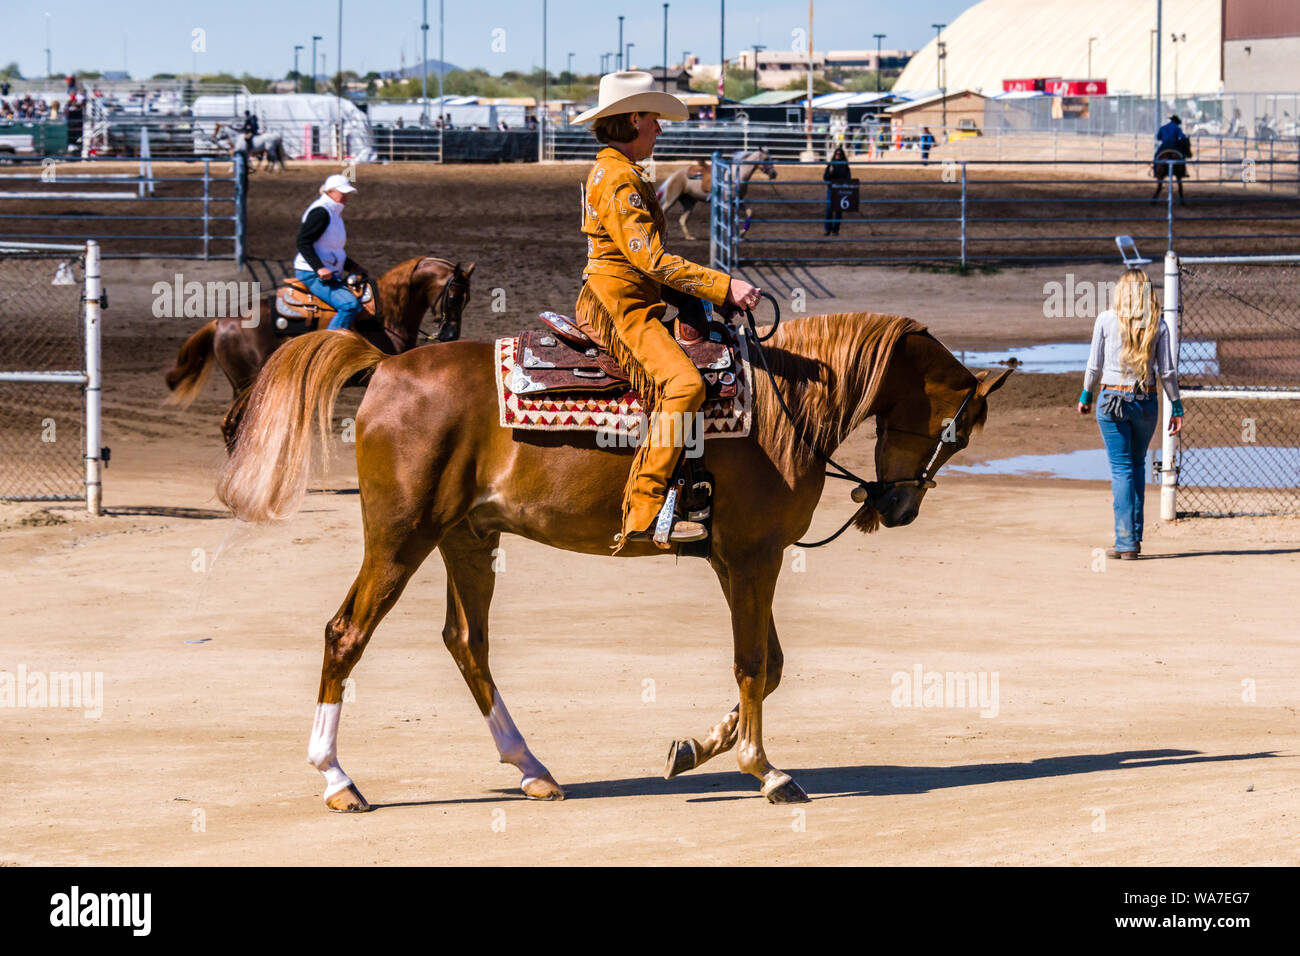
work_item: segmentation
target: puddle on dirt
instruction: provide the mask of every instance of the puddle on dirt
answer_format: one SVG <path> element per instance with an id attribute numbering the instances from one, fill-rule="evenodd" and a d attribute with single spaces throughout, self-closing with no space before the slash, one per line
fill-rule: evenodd
<path id="1" fill-rule="evenodd" d="M 1038 345 L 989 351 L 967 350 L 954 350 L 954 354 L 965 365 L 972 368 L 990 368 L 1010 365 L 1022 373 L 1055 373 L 1082 372 L 1086 366 L 1090 348 L 1090 343 L 1050 343 Z M 1185 341 L 1180 345 L 1180 374 L 1185 375 L 1219 375 L 1216 343 Z"/>
<path id="2" fill-rule="evenodd" d="M 1179 484 L 1186 486 L 1257 488 L 1291 487 L 1300 483 L 1300 448 L 1269 446 L 1228 446 L 1185 449 L 1180 463 Z M 948 465 L 945 470 L 963 474 L 986 475 L 1012 475 L 1106 481 L 1111 477 L 1107 453 L 1102 447 L 1055 454 L 1017 456 L 970 465 Z M 1146 472 L 1149 485 L 1157 482 L 1154 466 L 1155 450 L 1148 452 Z"/>

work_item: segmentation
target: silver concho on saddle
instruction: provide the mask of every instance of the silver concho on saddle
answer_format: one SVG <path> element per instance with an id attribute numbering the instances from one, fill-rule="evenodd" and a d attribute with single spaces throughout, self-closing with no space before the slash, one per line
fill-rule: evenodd
<path id="1" fill-rule="evenodd" d="M 510 391 L 520 395 L 565 391 L 601 392 L 630 386 L 628 377 L 611 354 L 600 348 L 566 316 L 547 310 L 539 315 L 548 329 L 522 331 L 518 338 L 515 363 L 509 382 Z M 705 380 L 706 398 L 729 398 L 737 393 L 738 343 L 731 328 L 713 319 L 710 303 L 700 302 L 702 308 L 692 317 L 685 308 L 675 316 L 676 339 Z"/>

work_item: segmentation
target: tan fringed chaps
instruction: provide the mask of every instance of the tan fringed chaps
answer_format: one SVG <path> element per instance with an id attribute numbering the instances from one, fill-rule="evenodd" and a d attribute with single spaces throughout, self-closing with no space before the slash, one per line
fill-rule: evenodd
<path id="1" fill-rule="evenodd" d="M 628 375 L 630 384 L 638 392 L 651 427 L 634 455 L 622 505 L 622 535 L 613 553 L 621 549 L 627 534 L 648 529 L 660 510 L 681 449 L 679 424 L 684 425 L 703 405 L 706 389 L 699 373 L 662 321 L 667 306 L 657 298 L 657 282 L 641 288 L 618 277 L 591 275 L 583 285 L 575 309 L 579 325 L 606 348 Z"/>

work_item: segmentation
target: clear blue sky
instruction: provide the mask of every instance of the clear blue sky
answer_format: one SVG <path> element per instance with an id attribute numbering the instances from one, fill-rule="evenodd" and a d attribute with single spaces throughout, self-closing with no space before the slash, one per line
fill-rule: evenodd
<path id="1" fill-rule="evenodd" d="M 307 73 L 312 34 L 320 35 L 328 71 L 336 69 L 338 0 L 220 0 L 160 2 L 125 0 L 4 0 L 0 5 L 0 66 L 15 61 L 27 78 L 45 75 L 46 15 L 48 11 L 54 74 L 75 70 L 128 70 L 136 78 L 163 72 L 224 72 L 279 77 L 291 69 L 294 43 L 307 47 L 299 66 Z M 574 71 L 596 72 L 602 54 L 617 46 L 617 15 L 625 14 L 624 42 L 633 42 L 632 62 L 643 67 L 662 61 L 662 2 L 633 3 L 626 0 L 548 0 L 548 64 L 555 73 L 565 68 L 568 52 L 575 52 Z M 494 73 L 535 68 L 542 63 L 541 0 L 445 0 L 445 59 L 463 67 L 481 67 Z M 885 47 L 919 49 L 934 33 L 932 22 L 950 22 L 975 0 L 914 0 L 908 4 L 877 0 L 817 0 L 814 39 L 816 49 L 874 49 L 873 33 L 886 33 Z M 360 72 L 398 68 L 404 52 L 407 63 L 418 62 L 420 0 L 344 0 L 343 65 Z M 771 49 L 790 49 L 793 29 L 807 27 L 806 0 L 729 0 L 727 4 L 727 55 L 757 42 Z M 704 62 L 716 63 L 719 43 L 718 0 L 676 0 L 669 11 L 669 61 L 678 62 L 684 49 L 699 54 Z M 429 0 L 429 56 L 437 58 L 438 0 Z M 206 53 L 192 52 L 193 30 L 205 30 Z M 504 52 L 493 51 L 493 30 L 504 30 Z"/>

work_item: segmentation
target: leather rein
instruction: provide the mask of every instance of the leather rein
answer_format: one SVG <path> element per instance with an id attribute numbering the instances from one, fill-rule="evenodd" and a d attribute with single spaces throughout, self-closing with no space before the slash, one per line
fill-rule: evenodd
<path id="1" fill-rule="evenodd" d="M 925 467 L 916 478 L 885 481 L 879 480 L 865 480 L 840 464 L 808 436 L 788 406 L 766 359 L 762 343 L 772 338 L 780 324 L 779 304 L 771 294 L 765 292 L 761 295 L 771 302 L 774 312 L 773 325 L 765 336 L 758 335 L 752 310 L 745 309 L 747 324 L 742 330 L 769 379 L 781 410 L 795 432 L 797 438 L 827 464 L 827 477 L 857 482 L 850 496 L 855 503 L 863 504 L 879 498 L 894 487 L 914 487 L 928 489 L 937 486 L 933 475 L 937 470 L 936 464 L 944 442 L 943 433 L 939 437 L 893 428 L 898 432 L 924 438 L 935 445 Z M 796 546 L 807 548 L 819 547 L 833 542 L 852 524 L 857 516 L 855 512 L 835 533 L 816 542 L 795 541 Z M 977 391 L 978 385 L 969 390 L 951 421 L 955 423 L 959 420 Z"/>
<path id="2" fill-rule="evenodd" d="M 422 261 L 435 261 L 444 263 L 453 268 L 453 274 L 444 285 L 438 296 L 429 307 L 428 312 L 435 318 L 440 318 L 444 323 L 447 318 L 447 303 L 452 286 L 456 285 L 460 289 L 464 290 L 468 288 L 468 282 L 459 271 L 458 266 L 448 260 L 436 257 L 427 257 Z M 421 326 L 418 333 L 428 339 L 436 338 L 436 335 L 431 335 Z"/>

